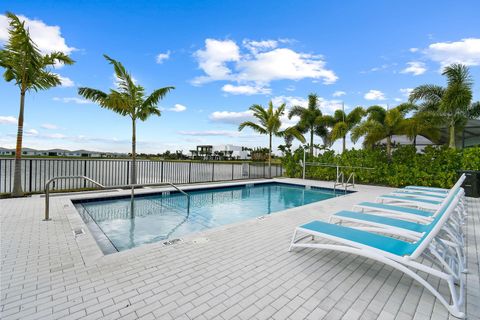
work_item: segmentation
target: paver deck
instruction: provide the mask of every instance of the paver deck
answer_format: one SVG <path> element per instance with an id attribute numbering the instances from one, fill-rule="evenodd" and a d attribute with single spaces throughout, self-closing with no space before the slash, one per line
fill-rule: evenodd
<path id="1" fill-rule="evenodd" d="M 0 319 L 311 319 L 454 319 L 432 295 L 405 275 L 383 264 L 364 258 L 342 253 L 309 249 L 293 252 L 287 251 L 294 227 L 314 219 L 327 220 L 330 214 L 343 209 L 351 209 L 353 204 L 366 200 L 373 200 L 376 196 L 391 191 L 389 188 L 357 185 L 356 193 L 276 213 L 261 220 L 257 219 L 213 229 L 186 237 L 179 243 L 167 247 L 160 243 L 149 244 L 118 253 L 104 256 L 73 206 L 69 199 L 86 195 L 51 197 L 51 222 L 43 221 L 44 199 L 39 197 L 0 200 L 1 236 L 1 286 Z M 467 252 L 468 262 L 466 309 L 468 319 L 479 319 L 480 311 L 480 199 L 468 198 Z M 331 187 L 331 183 L 310 181 L 312 185 Z M 73 230 L 83 227 L 87 233 L 75 236 Z M 445 284 L 431 278 L 432 284 L 445 288 Z"/>

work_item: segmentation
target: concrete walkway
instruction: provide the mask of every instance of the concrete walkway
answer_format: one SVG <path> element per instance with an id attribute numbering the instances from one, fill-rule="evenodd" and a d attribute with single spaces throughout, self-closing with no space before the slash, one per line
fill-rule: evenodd
<path id="1" fill-rule="evenodd" d="M 0 200 L 1 236 L 1 290 L 0 319 L 245 319 L 454 319 L 432 295 L 403 274 L 377 262 L 343 253 L 313 250 L 287 252 L 294 227 L 314 219 L 327 219 L 330 214 L 364 200 L 370 200 L 392 189 L 372 186 L 356 186 L 357 193 L 275 213 L 262 220 L 256 219 L 222 227 L 186 237 L 179 243 L 167 247 L 160 243 L 149 244 L 118 253 L 104 256 L 70 201 L 83 195 L 51 197 L 51 222 L 42 221 L 44 212 L 44 199 L 40 197 Z M 479 319 L 480 311 L 480 199 L 469 199 L 468 243 L 468 263 L 466 311 L 469 319 Z M 431 283 L 446 290 L 446 284 L 431 278 Z M 309 181 L 313 185 L 331 187 L 332 183 Z M 86 233 L 75 236 L 74 231 L 82 228 Z M 294 183 L 302 180 L 288 179 Z"/>

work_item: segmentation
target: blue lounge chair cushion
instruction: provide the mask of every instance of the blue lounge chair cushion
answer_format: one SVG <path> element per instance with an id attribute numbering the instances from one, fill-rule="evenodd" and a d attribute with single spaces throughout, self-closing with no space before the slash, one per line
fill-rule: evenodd
<path id="1" fill-rule="evenodd" d="M 377 209 L 391 210 L 396 211 L 403 213 L 412 214 L 425 217 L 431 217 L 432 213 L 430 212 L 418 209 L 405 207 L 386 204 L 381 203 L 367 202 L 361 202 L 358 206 L 371 207 Z"/>
<path id="2" fill-rule="evenodd" d="M 419 244 L 408 242 L 374 233 L 352 228 L 320 221 L 313 221 L 299 227 L 307 230 L 324 234 L 343 239 L 374 248 L 386 252 L 399 256 L 411 255 Z"/>
<path id="3" fill-rule="evenodd" d="M 420 202 L 436 205 L 443 203 L 440 201 L 423 199 L 419 199 L 410 197 L 399 196 L 387 195 L 383 195 L 379 197 L 382 198 L 386 198 L 396 200 L 407 201 L 411 201 Z"/>
<path id="4" fill-rule="evenodd" d="M 406 186 L 405 189 L 409 189 L 425 191 L 432 192 L 441 193 L 445 193 L 445 194 L 449 192 L 450 191 L 449 189 L 445 189 L 430 187 L 412 186 Z"/>
<path id="5" fill-rule="evenodd" d="M 419 192 L 411 192 L 399 190 L 395 192 L 398 193 L 400 193 L 414 197 L 417 196 L 424 196 L 434 198 L 444 199 L 447 195 L 448 194 L 442 195 L 432 195 L 430 194 L 426 195 L 425 193 Z"/>
<path id="6" fill-rule="evenodd" d="M 363 221 L 377 223 L 407 230 L 414 232 L 422 233 L 426 231 L 428 226 L 424 224 L 392 218 L 376 215 L 364 213 L 351 211 L 340 211 L 333 216 L 337 216 L 359 220 L 359 222 Z"/>

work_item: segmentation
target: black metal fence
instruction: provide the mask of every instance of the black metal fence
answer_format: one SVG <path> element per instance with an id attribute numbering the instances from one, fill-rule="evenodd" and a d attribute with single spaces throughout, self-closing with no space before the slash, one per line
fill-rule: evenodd
<path id="1" fill-rule="evenodd" d="M 236 162 L 229 163 L 213 162 L 186 162 L 137 160 L 137 184 L 148 183 L 171 182 L 177 184 L 235 180 L 255 178 L 264 178 L 281 176 L 283 172 L 282 165 L 272 164 L 270 176 L 268 172 L 268 163 Z M 43 192 L 45 184 L 50 178 L 62 176 L 84 175 L 105 185 L 112 186 L 130 184 L 131 160 L 61 159 L 35 159 L 22 159 L 22 184 L 24 192 Z M 14 159 L 4 157 L 0 162 L 0 193 L 10 193 L 13 187 Z M 71 179 L 56 182 L 54 190 L 70 190 L 94 187 L 88 182 Z"/>

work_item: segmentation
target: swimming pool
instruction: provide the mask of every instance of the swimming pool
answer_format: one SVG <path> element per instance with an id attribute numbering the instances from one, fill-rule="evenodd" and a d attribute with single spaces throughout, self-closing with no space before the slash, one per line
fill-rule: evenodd
<path id="1" fill-rule="evenodd" d="M 189 204 L 186 196 L 178 192 L 168 192 L 138 195 L 135 196 L 133 215 L 132 214 L 130 197 L 126 196 L 74 201 L 75 206 L 98 242 L 105 254 L 124 250 L 148 243 L 178 238 L 185 235 L 220 226 L 242 221 L 319 201 L 329 199 L 346 193 L 340 191 L 335 194 L 334 190 L 282 183 L 264 183 L 240 185 L 234 186 L 191 190 L 187 191 L 190 196 Z"/>

